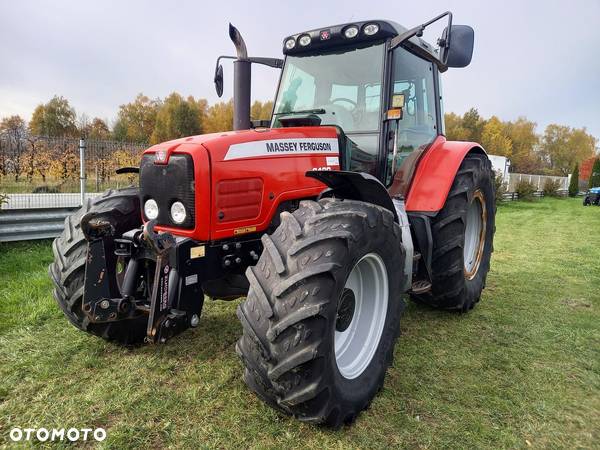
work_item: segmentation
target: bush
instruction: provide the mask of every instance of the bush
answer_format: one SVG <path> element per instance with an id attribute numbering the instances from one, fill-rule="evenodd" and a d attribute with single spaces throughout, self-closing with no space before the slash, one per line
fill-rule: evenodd
<path id="1" fill-rule="evenodd" d="M 555 179 L 547 179 L 544 185 L 543 190 L 544 196 L 554 197 L 558 197 L 558 189 L 559 191 L 561 185 L 559 181 Z"/>
<path id="2" fill-rule="evenodd" d="M 536 186 L 528 180 L 522 180 L 517 183 L 516 187 L 516 191 L 518 195 L 518 199 L 521 200 L 530 201 L 534 199 L 534 192 L 536 192 Z"/>
<path id="3" fill-rule="evenodd" d="M 576 164 L 572 174 L 568 189 L 570 197 L 574 197 L 578 195 L 579 191 L 579 168 L 578 164 Z"/>
<path id="4" fill-rule="evenodd" d="M 600 187 L 600 158 L 597 158 L 594 163 L 592 168 L 592 172 L 589 181 L 589 188 L 598 187 Z"/>
<path id="5" fill-rule="evenodd" d="M 4 203 L 8 203 L 8 195 L 3 193 L 0 193 L 0 209 Z"/>
<path id="6" fill-rule="evenodd" d="M 44 185 L 42 186 L 37 187 L 31 192 L 36 193 L 58 193 L 60 192 L 58 188 L 50 186 Z"/>
<path id="7" fill-rule="evenodd" d="M 497 204 L 502 201 L 503 197 L 503 194 L 507 192 L 507 184 L 503 179 L 500 173 L 496 172 L 494 175 L 495 203 Z"/>

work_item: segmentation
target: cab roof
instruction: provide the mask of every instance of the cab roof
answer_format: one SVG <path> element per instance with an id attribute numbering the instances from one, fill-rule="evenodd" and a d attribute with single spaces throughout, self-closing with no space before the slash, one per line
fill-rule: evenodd
<path id="1" fill-rule="evenodd" d="M 288 55 L 295 55 L 312 54 L 334 50 L 339 47 L 346 47 L 362 45 L 367 45 L 371 42 L 375 43 L 392 38 L 406 32 L 407 28 L 393 21 L 376 19 L 378 20 L 358 21 L 323 27 L 301 32 L 288 36 L 283 41 L 283 54 Z M 418 49 L 419 53 L 425 53 L 436 61 L 439 57 L 436 48 L 422 39 L 415 36 L 406 41 L 405 46 Z M 377 25 L 377 32 L 369 35 L 364 32 L 369 25 Z M 350 28 L 357 28 L 358 32 L 355 37 L 347 37 L 345 33 Z M 300 41 L 305 36 L 310 37 L 310 42 L 303 46 Z M 293 41 L 295 45 L 288 47 L 287 43 Z M 302 41 L 307 42 L 306 38 Z"/>

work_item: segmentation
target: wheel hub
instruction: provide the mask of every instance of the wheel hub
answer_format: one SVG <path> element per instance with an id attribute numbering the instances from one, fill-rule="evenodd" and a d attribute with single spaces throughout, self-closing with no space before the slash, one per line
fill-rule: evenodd
<path id="1" fill-rule="evenodd" d="M 378 348 L 384 328 L 387 313 L 389 290 L 387 270 L 382 258 L 377 253 L 369 253 L 361 258 L 355 265 L 347 278 L 345 286 L 339 300 L 334 335 L 334 347 L 337 366 L 340 373 L 345 379 L 354 379 L 360 376 L 370 364 Z"/>
<path id="2" fill-rule="evenodd" d="M 349 326 L 353 318 L 355 310 L 356 302 L 354 292 L 350 289 L 344 288 L 338 307 L 336 322 L 336 331 L 340 332 L 344 332 Z"/>

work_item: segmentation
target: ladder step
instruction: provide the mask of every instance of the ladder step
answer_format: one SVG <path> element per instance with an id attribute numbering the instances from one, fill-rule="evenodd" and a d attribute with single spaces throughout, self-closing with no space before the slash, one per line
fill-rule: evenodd
<path id="1" fill-rule="evenodd" d="M 431 288 L 431 284 L 429 281 L 425 280 L 418 280 L 414 282 L 413 282 L 412 286 L 411 291 L 416 294 L 421 294 L 427 292 L 432 289 Z"/>

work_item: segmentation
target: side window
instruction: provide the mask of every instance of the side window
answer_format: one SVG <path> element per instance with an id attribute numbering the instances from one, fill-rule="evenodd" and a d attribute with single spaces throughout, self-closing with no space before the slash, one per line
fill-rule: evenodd
<path id="1" fill-rule="evenodd" d="M 412 152 L 427 145 L 433 141 L 437 134 L 435 95 L 433 77 L 433 64 L 409 52 L 401 47 L 394 50 L 392 75 L 393 79 L 391 97 L 400 94 L 404 96 L 404 105 L 402 119 L 396 122 L 398 127 L 393 123 L 392 128 L 397 135 L 395 141 L 397 147 L 396 160 L 393 168 L 392 163 L 393 147 L 388 155 L 388 167 L 386 179 L 389 184 L 393 176 L 392 170 L 400 168 Z"/>

